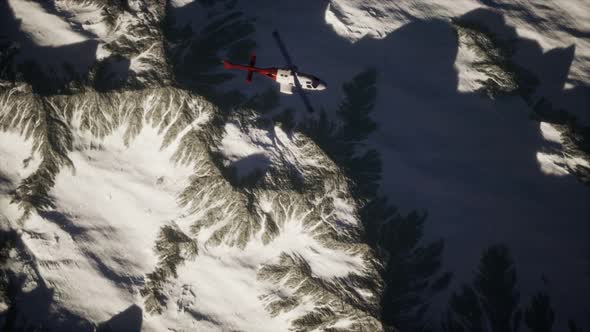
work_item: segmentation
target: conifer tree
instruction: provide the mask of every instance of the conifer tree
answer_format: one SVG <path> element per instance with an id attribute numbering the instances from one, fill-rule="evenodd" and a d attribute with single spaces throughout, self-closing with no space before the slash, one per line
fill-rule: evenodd
<path id="1" fill-rule="evenodd" d="M 533 297 L 529 306 L 525 311 L 524 318 L 525 323 L 531 332 L 551 332 L 555 317 L 550 301 L 550 297 L 546 293 L 540 292 Z"/>
<path id="2" fill-rule="evenodd" d="M 492 332 L 506 332 L 517 331 L 522 314 L 518 307 L 519 301 L 519 293 L 516 287 L 517 278 L 514 264 L 507 247 L 503 245 L 494 245 L 487 249 L 482 255 L 477 273 L 474 281 L 474 285 L 479 297 L 483 311 L 488 319 Z"/>
<path id="3" fill-rule="evenodd" d="M 440 273 L 441 259 L 444 246 L 442 241 L 425 244 L 421 243 L 423 235 L 423 224 L 427 214 L 414 212 L 404 217 L 383 197 L 378 196 L 378 190 L 382 169 L 380 156 L 376 150 L 367 148 L 365 141 L 378 126 L 371 117 L 377 94 L 377 71 L 373 68 L 369 68 L 355 76 L 352 80 L 343 85 L 344 99 L 337 111 L 340 121 L 337 125 L 329 120 L 325 112 L 321 111 L 318 120 L 309 120 L 298 127 L 315 141 L 345 172 L 351 180 L 351 191 L 360 204 L 360 218 L 364 227 L 364 235 L 369 245 L 377 251 L 385 265 L 381 273 L 385 286 L 381 300 L 381 318 L 386 330 L 396 329 L 402 331 L 424 331 L 430 324 L 427 318 L 427 313 L 431 297 L 447 287 L 451 279 L 451 273 Z"/>

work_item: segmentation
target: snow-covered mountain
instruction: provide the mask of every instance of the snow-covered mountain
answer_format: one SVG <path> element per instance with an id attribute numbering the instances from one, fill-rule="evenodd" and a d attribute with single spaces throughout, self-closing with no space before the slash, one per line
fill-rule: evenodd
<path id="1" fill-rule="evenodd" d="M 584 0 L 556 1 L 544 4 L 521 1 L 314 1 L 104 0 L 0 1 L 0 289 L 0 325 L 9 330 L 31 328 L 67 331 L 325 331 L 438 330 L 451 289 L 469 280 L 484 247 L 503 241 L 513 250 L 522 292 L 521 310 L 539 288 L 552 295 L 557 318 L 555 328 L 561 331 L 570 317 L 587 329 L 588 285 L 590 238 L 590 152 L 588 148 L 590 116 L 590 7 Z M 299 67 L 328 81 L 329 90 L 310 97 L 321 114 L 304 116 L 299 98 L 278 95 L 274 83 L 257 76 L 249 87 L 218 64 L 221 57 L 244 63 L 255 48 L 260 66 L 280 66 L 283 62 L 269 32 L 279 29 Z M 449 313 L 447 331 L 460 331 Z M 410 211 L 415 208 L 428 210 L 428 220 L 421 214 Z"/>
<path id="2" fill-rule="evenodd" d="M 2 139 L 3 156 L 14 165 L 7 166 L 5 191 L 15 190 L 13 205 L 5 195 L 2 206 L 4 217 L 19 226 L 23 248 L 33 259 L 35 270 L 53 291 L 54 305 L 93 322 L 101 322 L 132 304 L 145 302 L 144 310 L 159 314 L 147 317 L 144 326 L 147 330 L 218 328 L 232 327 L 245 330 L 286 330 L 296 319 L 303 319 L 317 308 L 343 302 L 341 310 L 335 310 L 326 325 L 379 324 L 372 315 L 377 289 L 367 289 L 357 282 L 366 278 L 368 285 L 377 280 L 368 246 L 360 243 L 355 205 L 337 168 L 306 138 L 296 134 L 291 136 L 273 124 L 258 124 L 247 116 L 230 120 L 219 129 L 214 126 L 216 107 L 200 98 L 172 88 L 167 88 L 101 95 L 94 92 L 36 100 L 16 89 L 6 94 L 2 102 L 3 121 L 12 123 L 16 132 L 4 133 Z M 249 175 L 259 184 L 254 188 L 237 190 L 228 179 L 233 175 L 238 181 Z M 33 132 L 28 142 L 17 131 L 29 129 Z M 90 130 L 81 129 L 86 114 Z M 29 277 L 27 284 L 39 284 L 40 280 Z"/>
<path id="3" fill-rule="evenodd" d="M 21 44 L 10 39 L 4 70 L 16 80 L 3 82 L 1 109 L 2 192 L 1 205 L 3 228 L 17 230 L 19 241 L 10 255 L 11 273 L 22 283 L 23 293 L 8 301 L 19 308 L 15 321 L 5 318 L 6 327 L 37 326 L 61 330 L 92 330 L 96 325 L 118 330 L 122 326 L 100 325 L 120 312 L 128 312 L 126 320 L 143 321 L 142 330 L 225 330 L 278 331 L 296 328 L 380 329 L 378 302 L 381 285 L 377 262 L 368 245 L 362 242 L 356 203 L 349 192 L 347 180 L 340 170 L 310 139 L 298 133 L 283 130 L 278 123 L 258 118 L 253 112 L 236 110 L 228 115 L 202 97 L 170 85 L 167 60 L 163 55 L 164 42 L 160 28 L 165 6 L 140 2 L 119 8 L 96 2 L 63 1 L 50 5 L 27 1 L 10 1 L 2 10 L 12 11 L 14 36 Z M 51 72 L 47 78 L 19 76 L 31 66 L 29 60 L 42 67 L 32 75 Z M 68 56 L 81 61 L 71 70 L 59 62 L 70 63 Z M 45 61 L 40 57 L 52 55 L 61 48 L 60 57 Z M 120 72 L 121 62 L 127 62 L 126 73 Z M 85 45 L 86 54 L 79 54 L 78 45 Z M 139 316 L 133 314 L 137 305 L 141 308 Z"/>

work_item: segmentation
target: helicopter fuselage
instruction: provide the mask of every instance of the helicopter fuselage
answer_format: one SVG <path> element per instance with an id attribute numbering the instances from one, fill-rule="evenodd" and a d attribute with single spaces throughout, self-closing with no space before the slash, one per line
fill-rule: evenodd
<path id="1" fill-rule="evenodd" d="M 259 68 L 252 66 L 248 66 L 231 63 L 223 60 L 224 68 L 229 69 L 235 69 L 247 71 L 249 74 L 246 80 L 249 84 L 251 80 L 251 73 L 256 73 L 276 81 L 280 86 L 280 93 L 293 94 L 292 89 L 296 87 L 295 80 L 292 70 L 288 68 Z M 297 77 L 303 90 L 325 90 L 327 87 L 326 83 L 315 76 L 304 73 L 296 73 Z"/>

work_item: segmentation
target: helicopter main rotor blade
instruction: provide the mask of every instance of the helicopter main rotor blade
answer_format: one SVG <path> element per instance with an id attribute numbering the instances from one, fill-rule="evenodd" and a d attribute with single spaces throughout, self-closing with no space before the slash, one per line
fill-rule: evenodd
<path id="1" fill-rule="evenodd" d="M 280 37 L 278 31 L 274 30 L 272 34 L 277 43 L 282 54 L 294 78 L 294 82 L 299 95 L 300 95 L 306 108 L 308 112 L 313 113 L 314 110 L 301 85 L 297 73 L 297 69 L 294 65 L 289 54 Z"/>

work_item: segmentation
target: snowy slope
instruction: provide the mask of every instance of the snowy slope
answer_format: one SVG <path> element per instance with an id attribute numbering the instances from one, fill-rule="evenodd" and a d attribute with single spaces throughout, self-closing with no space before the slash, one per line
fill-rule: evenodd
<path id="1" fill-rule="evenodd" d="M 242 6 L 243 10 L 257 17 L 257 61 L 265 64 L 284 63 L 268 31 L 279 29 L 299 69 L 315 73 L 328 82 L 329 90 L 310 96 L 316 108 L 325 107 L 329 112 L 337 109 L 342 97 L 340 85 L 370 65 L 378 70 L 377 101 L 373 115 L 380 128 L 370 139 L 371 145 L 379 150 L 384 163 L 382 190 L 395 205 L 406 211 L 416 208 L 428 210 L 427 238 L 445 238 L 445 265 L 455 272 L 456 285 L 471 278 L 481 251 L 492 243 L 507 243 L 515 256 L 523 300 L 533 292 L 544 288 L 551 294 L 556 308 L 556 327 L 562 328 L 570 314 L 586 325 L 590 324 L 585 317 L 590 304 L 584 294 L 590 292 L 587 275 L 588 267 L 590 200 L 588 188 L 574 177 L 571 168 L 564 175 L 565 159 L 573 157 L 545 136 L 545 125 L 530 119 L 533 109 L 518 95 L 491 100 L 478 91 L 487 76 L 472 66 L 482 58 L 459 40 L 455 29 L 449 22 L 450 18 L 473 17 L 494 32 L 514 39 L 515 61 L 529 69 L 541 80 L 534 103 L 542 96 L 550 99 L 556 108 L 562 107 L 584 124 L 589 125 L 588 72 L 587 3 L 580 0 L 533 5 L 528 2 L 517 2 L 514 9 L 507 8 L 514 2 L 492 7 L 492 2 L 460 1 L 428 3 L 409 1 L 336 1 L 325 3 L 312 2 L 273 4 L 268 0 Z M 281 97 L 281 104 L 301 108 L 298 98 Z M 549 174 L 556 166 L 561 170 L 559 175 Z M 545 285 L 540 276 L 546 276 L 550 283 Z M 446 299 L 441 298 L 439 304 L 446 305 Z"/>
<path id="2" fill-rule="evenodd" d="M 21 29 L 29 35 L 34 43 L 43 46 L 59 46 L 69 44 L 82 42 L 89 39 L 73 30 L 68 24 L 57 16 L 47 13 L 39 3 L 28 1 L 10 1 L 9 4 L 14 11 L 15 17 L 20 18 L 28 18 L 22 21 Z"/>
<path id="3" fill-rule="evenodd" d="M 300 69 L 326 79 L 330 89 L 310 97 L 317 109 L 324 107 L 331 115 L 343 99 L 340 86 L 369 65 L 378 69 L 377 99 L 373 116 L 380 126 L 367 142 L 381 153 L 384 171 L 380 190 L 403 212 L 418 208 L 429 211 L 425 238 L 445 238 L 445 267 L 455 273 L 455 285 L 469 279 L 482 249 L 495 242 L 506 242 L 514 253 L 524 298 L 545 286 L 554 299 L 560 329 L 569 315 L 590 327 L 583 314 L 588 310 L 587 256 L 588 248 L 589 191 L 574 174 L 575 165 L 589 165 L 587 160 L 572 152 L 566 126 L 528 118 L 534 108 L 518 95 L 490 99 L 480 91 L 488 78 L 506 74 L 497 66 L 485 74 L 477 64 L 486 57 L 461 36 L 450 18 L 475 18 L 495 33 L 516 40 L 515 61 L 537 75 L 542 81 L 531 100 L 546 98 L 589 124 L 587 89 L 590 79 L 587 4 L 582 0 L 545 3 L 481 1 L 360 1 L 350 0 L 281 2 L 267 0 L 218 2 L 208 12 L 191 0 L 118 2 L 61 0 L 50 5 L 28 0 L 0 2 L 0 25 L 8 27 L 0 47 L 0 69 L 12 68 L 20 75 L 0 81 L 0 225 L 18 230 L 25 248 L 19 249 L 14 269 L 26 277 L 25 295 L 20 299 L 33 322 L 63 330 L 88 330 L 122 315 L 145 330 L 263 331 L 349 329 L 381 330 L 379 296 L 382 287 L 373 254 L 361 240 L 358 206 L 351 197 L 344 174 L 310 139 L 246 110 L 225 112 L 174 82 L 175 68 L 168 47 L 180 49 L 179 56 L 191 64 L 201 50 L 184 44 L 182 34 L 197 35 L 206 23 L 216 22 L 226 11 L 239 9 L 252 18 L 260 67 L 284 64 L 269 32 L 278 28 Z M 251 95 L 275 85 L 259 76 L 246 87 L 241 76 L 223 85 Z M 41 73 L 67 76 L 57 89 L 42 90 Z M 182 31 L 176 39 L 166 40 L 162 21 L 172 12 L 174 26 Z M 20 65 L 31 59 L 45 68 L 28 76 Z M 279 96 L 280 107 L 302 108 L 297 97 Z M 71 75 L 62 63 L 74 64 L 81 77 Z M 442 297 L 436 299 L 433 315 L 448 301 Z M 179 69 L 202 70 L 199 63 Z M 238 25 L 238 32 L 249 31 L 248 25 Z M 548 286 L 539 280 L 542 275 L 550 281 Z M 13 63 L 9 51 L 18 50 Z M 85 322 L 72 329 L 73 321 Z"/>
<path id="4" fill-rule="evenodd" d="M 359 242 L 355 207 L 335 166 L 305 137 L 288 135 L 278 127 L 257 128 L 242 119 L 226 125 L 212 142 L 206 138 L 215 130 L 210 123 L 215 109 L 204 101 L 180 91 L 156 90 L 149 92 L 93 96 L 59 97 L 49 102 L 61 110 L 70 125 L 74 150 L 67 154 L 72 166 L 59 171 L 49 194 L 53 203 L 50 209 L 32 211 L 23 221 L 18 206 L 10 203 L 8 191 L 29 175 L 43 157 L 44 150 L 35 151 L 29 141 L 9 131 L 3 134 L 0 146 L 3 156 L 0 172 L 9 184 L 1 198 L 2 214 L 11 227 L 18 227 L 25 246 L 33 257 L 42 281 L 54 290 L 51 310 L 66 311 L 97 325 L 134 304 L 148 310 L 160 310 L 149 307 L 138 292 L 146 286 L 146 276 L 160 265 L 165 256 L 157 256 L 153 247 L 163 226 L 171 225 L 191 237 L 198 249 L 198 255 L 178 264 L 176 277 L 164 281 L 165 304 L 160 314 L 144 315 L 143 330 L 183 329 L 268 331 L 287 330 L 296 320 L 318 308 L 346 298 L 369 304 L 377 298 L 372 289 L 346 289 L 350 275 L 375 279 L 367 246 Z M 230 162 L 249 157 L 243 141 L 250 142 L 254 150 L 264 151 L 269 161 L 265 176 L 266 188 L 243 193 L 234 189 L 207 156 L 211 147 Z M 326 318 L 321 326 L 362 324 L 377 327 L 380 323 L 368 313 L 345 306 Z M 108 101 L 111 108 L 102 108 L 103 115 L 120 118 L 109 133 L 99 133 L 93 123 L 98 120 L 97 113 L 90 114 L 89 130 L 81 127 L 86 109 L 97 110 Z M 12 112 L 26 113 L 31 104 L 20 104 L 20 98 L 29 97 L 12 90 L 2 101 L 1 119 L 6 120 Z M 304 184 L 307 191 L 277 190 L 288 186 L 290 180 L 282 175 L 291 166 L 305 179 L 324 179 L 323 183 Z M 34 319 L 49 327 L 60 327 L 59 322 L 41 314 Z M 139 119 L 133 119 L 131 112 L 139 107 Z M 31 157 L 24 168 L 21 160 Z"/>
<path id="5" fill-rule="evenodd" d="M 446 261 L 457 274 L 457 280 L 468 280 L 475 266 L 478 250 L 492 243 L 505 242 L 515 254 L 521 287 L 528 293 L 545 287 L 556 302 L 557 329 L 565 328 L 567 316 L 575 315 L 582 324 L 590 325 L 585 314 L 590 306 L 586 296 L 590 291 L 587 275 L 589 246 L 590 192 L 570 175 L 578 163 L 588 166 L 588 161 L 570 154 L 560 147 L 562 134 L 549 124 L 532 122 L 525 116 L 532 111 L 517 98 L 490 103 L 470 94 L 479 88 L 482 74 L 471 65 L 481 59 L 459 41 L 458 50 L 445 48 L 455 43 L 442 26 L 422 29 L 416 28 L 433 19 L 447 19 L 470 15 L 472 10 L 484 10 L 483 14 L 471 16 L 500 36 L 514 28 L 518 41 L 513 44 L 517 52 L 514 59 L 542 79 L 536 93 L 548 98 L 558 107 L 563 107 L 586 125 L 590 124 L 589 102 L 590 68 L 590 7 L 586 1 L 555 1 L 539 3 L 524 1 L 438 1 L 434 4 L 395 1 L 377 2 L 334 0 L 326 7 L 325 20 L 339 36 L 384 56 L 375 60 L 381 71 L 380 102 L 376 116 L 382 128 L 373 139 L 384 160 L 383 190 L 401 207 L 424 207 L 430 212 L 428 235 L 447 239 Z M 366 40 L 360 40 L 363 36 L 390 41 L 394 45 L 381 51 Z M 546 275 L 550 284 L 546 285 L 539 278 Z M 445 81 L 439 77 L 452 77 Z"/>
<path id="6" fill-rule="evenodd" d="M 52 2 L 40 2 L 25 0 L 11 0 L 0 3 L 0 25 L 4 32 L 0 38 L 18 50 L 13 67 L 32 61 L 39 65 L 50 81 L 65 82 L 82 79 L 89 80 L 106 79 L 96 75 L 97 67 L 102 67 L 95 60 L 104 60 L 102 66 L 107 68 L 109 75 L 119 76 L 118 80 L 129 79 L 127 84 L 133 85 L 165 80 L 167 75 L 166 65 L 162 56 L 163 50 L 161 31 L 152 27 L 162 14 L 160 6 L 144 7 L 125 6 L 120 4 L 107 6 L 102 1 L 87 1 L 63 0 Z M 43 73 L 35 73 L 37 77 L 25 77 L 34 84 L 41 84 L 36 82 Z"/>
<path id="7" fill-rule="evenodd" d="M 557 0 L 541 3 L 533 3 L 529 1 L 477 1 L 473 0 L 451 1 L 437 1 L 432 3 L 385 1 L 332 0 L 326 9 L 325 16 L 326 22 L 332 26 L 335 32 L 354 43 L 365 36 L 376 38 L 383 38 L 393 31 L 408 23 L 416 20 L 433 19 L 448 19 L 460 16 L 478 8 L 491 8 L 503 14 L 508 24 L 515 27 L 519 37 L 533 39 L 540 44 L 544 52 L 557 48 L 575 45 L 575 55 L 571 70 L 567 78 L 573 82 L 590 82 L 590 66 L 588 65 L 590 56 L 590 42 L 588 38 L 590 30 L 590 4 L 582 0 Z"/>

